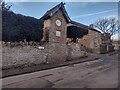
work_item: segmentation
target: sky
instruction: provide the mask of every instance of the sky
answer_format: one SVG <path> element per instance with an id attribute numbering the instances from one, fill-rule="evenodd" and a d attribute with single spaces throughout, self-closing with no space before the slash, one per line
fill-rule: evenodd
<path id="1" fill-rule="evenodd" d="M 6 0 L 4 1 L 11 2 L 17 2 L 15 1 L 20 2 L 62 2 L 60 1 L 69 2 L 119 2 L 119 0 Z"/>
<path id="2" fill-rule="evenodd" d="M 116 2 L 66 2 L 66 3 L 65 7 L 68 13 L 68 14 L 72 20 L 88 25 L 95 22 L 96 21 L 101 18 L 108 17 L 118 17 L 118 3 Z M 19 13 L 24 15 L 34 17 L 40 19 L 38 18 L 42 17 L 45 12 L 55 6 L 61 2 L 11 2 L 8 4 L 12 5 L 11 10 L 15 12 L 15 13 Z"/>
<path id="3" fill-rule="evenodd" d="M 67 12 L 71 19 L 77 22 L 87 25 L 91 24 L 95 22 L 101 18 L 108 17 L 114 17 L 118 18 L 118 2 L 64 2 L 66 3 L 65 7 Z M 22 14 L 22 15 L 34 17 L 39 19 L 44 15 L 46 11 L 51 9 L 53 7 L 60 3 L 61 2 L 8 2 L 9 5 L 12 5 L 11 10 L 16 13 Z"/>

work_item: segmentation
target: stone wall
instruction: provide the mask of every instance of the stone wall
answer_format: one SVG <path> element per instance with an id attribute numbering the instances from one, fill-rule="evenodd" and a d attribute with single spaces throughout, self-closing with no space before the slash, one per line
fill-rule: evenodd
<path id="1" fill-rule="evenodd" d="M 76 59 L 82 57 L 86 55 L 84 51 L 81 51 L 81 46 L 78 44 L 73 43 L 66 45 L 67 44 L 54 43 L 49 42 L 45 43 L 40 46 L 29 46 L 31 45 L 23 46 L 14 46 L 16 47 L 4 46 L 2 48 L 2 65 L 3 69 L 13 68 L 18 67 L 26 67 L 39 64 L 52 63 L 56 63 L 63 62 L 69 59 L 70 60 Z M 40 47 L 43 47 L 43 49 L 40 49 Z"/>
<path id="2" fill-rule="evenodd" d="M 80 44 L 76 43 L 70 43 L 67 45 L 68 59 L 69 60 L 76 59 L 86 56 L 86 52 L 82 50 L 82 48 Z"/>
<path id="3" fill-rule="evenodd" d="M 6 46 L 2 47 L 2 65 L 3 69 L 5 69 L 17 67 L 21 66 L 25 67 L 37 64 L 45 63 L 46 61 L 46 50 L 42 50 L 38 49 L 38 47 L 31 46 L 27 46 L 21 47 L 23 46 L 13 47 Z"/>
<path id="4" fill-rule="evenodd" d="M 115 50 L 119 50 L 120 48 L 120 41 L 116 40 L 118 41 L 112 41 L 112 45 L 113 44 Z"/>
<path id="5" fill-rule="evenodd" d="M 81 45 L 85 46 L 87 51 L 90 52 L 100 53 L 99 52 L 99 46 L 101 43 L 101 33 L 95 32 L 97 31 L 89 30 L 88 34 L 82 37 L 79 42 L 80 42 Z"/>
<path id="6" fill-rule="evenodd" d="M 83 39 L 82 37 L 79 42 L 80 42 L 80 44 L 84 46 L 88 52 L 101 53 L 105 53 L 110 52 L 114 50 L 114 48 L 111 41 L 110 36 L 109 34 L 104 34 L 91 30 L 89 30 L 88 34 L 84 36 L 83 35 Z"/>
<path id="7" fill-rule="evenodd" d="M 53 43 L 49 42 L 49 45 L 48 43 L 46 49 L 47 47 L 47 55 L 48 53 L 47 58 L 47 63 L 51 63 L 55 62 L 56 63 L 64 61 L 66 61 L 67 56 L 68 52 L 67 53 L 67 48 L 66 44 L 57 43 Z"/>

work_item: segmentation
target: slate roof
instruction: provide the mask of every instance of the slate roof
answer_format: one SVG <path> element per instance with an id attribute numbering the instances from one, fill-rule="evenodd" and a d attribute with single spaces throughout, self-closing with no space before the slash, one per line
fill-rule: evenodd
<path id="1" fill-rule="evenodd" d="M 81 28 L 88 29 L 99 32 L 100 34 L 101 32 L 89 26 L 76 22 L 71 20 L 64 6 L 66 4 L 62 2 L 61 3 L 57 5 L 51 9 L 46 12 L 40 19 L 45 20 L 51 18 L 60 8 L 62 12 L 64 17 L 65 17 L 66 21 L 68 22 L 66 23 L 71 23 L 81 27 Z"/>
<path id="2" fill-rule="evenodd" d="M 89 26 L 76 22 L 71 20 L 71 22 L 70 23 L 81 27 L 85 29 L 87 29 L 95 31 L 101 33 L 101 32 Z"/>
<path id="3" fill-rule="evenodd" d="M 63 14 L 63 15 L 68 23 L 70 22 L 70 18 L 64 6 L 65 3 L 61 2 L 61 3 L 49 10 L 40 18 L 44 20 L 50 18 L 60 9 L 61 9 L 61 10 Z"/>

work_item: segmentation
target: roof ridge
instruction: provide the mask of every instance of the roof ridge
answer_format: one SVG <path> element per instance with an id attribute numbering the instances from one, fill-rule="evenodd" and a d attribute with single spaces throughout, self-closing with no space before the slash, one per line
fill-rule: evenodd
<path id="1" fill-rule="evenodd" d="M 60 3 L 49 10 L 39 19 L 44 19 L 42 20 L 47 19 L 51 17 L 61 8 L 62 9 L 62 13 L 65 13 L 63 14 L 65 18 L 67 21 L 68 22 L 70 22 L 70 18 L 66 10 L 65 9 L 64 5 L 66 4 L 63 2 Z"/>
<path id="2" fill-rule="evenodd" d="M 90 29 L 94 31 L 96 31 L 100 33 L 102 33 L 96 29 L 91 27 L 87 25 L 85 25 L 81 23 L 71 20 L 70 24 L 71 23 L 76 24 L 80 26 L 81 27 L 85 28 L 86 29 Z"/>
<path id="3" fill-rule="evenodd" d="M 83 28 L 87 29 L 91 29 L 95 31 L 99 32 L 99 31 L 93 28 L 91 28 L 91 27 L 78 22 L 74 21 L 71 20 L 64 6 L 65 4 L 66 3 L 62 2 L 60 3 L 49 10 L 39 19 L 45 20 L 50 18 L 61 8 L 63 10 L 61 10 L 63 14 L 63 15 L 65 18 L 67 22 L 68 23 L 72 23 L 77 25 Z"/>

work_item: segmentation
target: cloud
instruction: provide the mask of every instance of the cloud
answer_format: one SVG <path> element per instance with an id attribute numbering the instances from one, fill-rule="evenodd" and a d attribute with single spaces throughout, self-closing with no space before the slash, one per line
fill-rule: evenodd
<path id="1" fill-rule="evenodd" d="M 93 5 L 99 2 L 89 2 L 91 3 L 87 2 L 81 2 L 81 6 L 83 7 L 87 7 L 89 5 Z"/>
<path id="2" fill-rule="evenodd" d="M 72 17 L 70 18 L 77 18 L 89 16 L 100 14 L 107 13 L 107 12 L 116 11 L 118 9 L 111 9 L 113 10 L 108 10 L 95 13 L 86 14 L 78 16 Z"/>
<path id="3" fill-rule="evenodd" d="M 115 34 L 110 38 L 113 40 L 120 40 L 120 34 L 118 33 L 119 34 Z"/>

